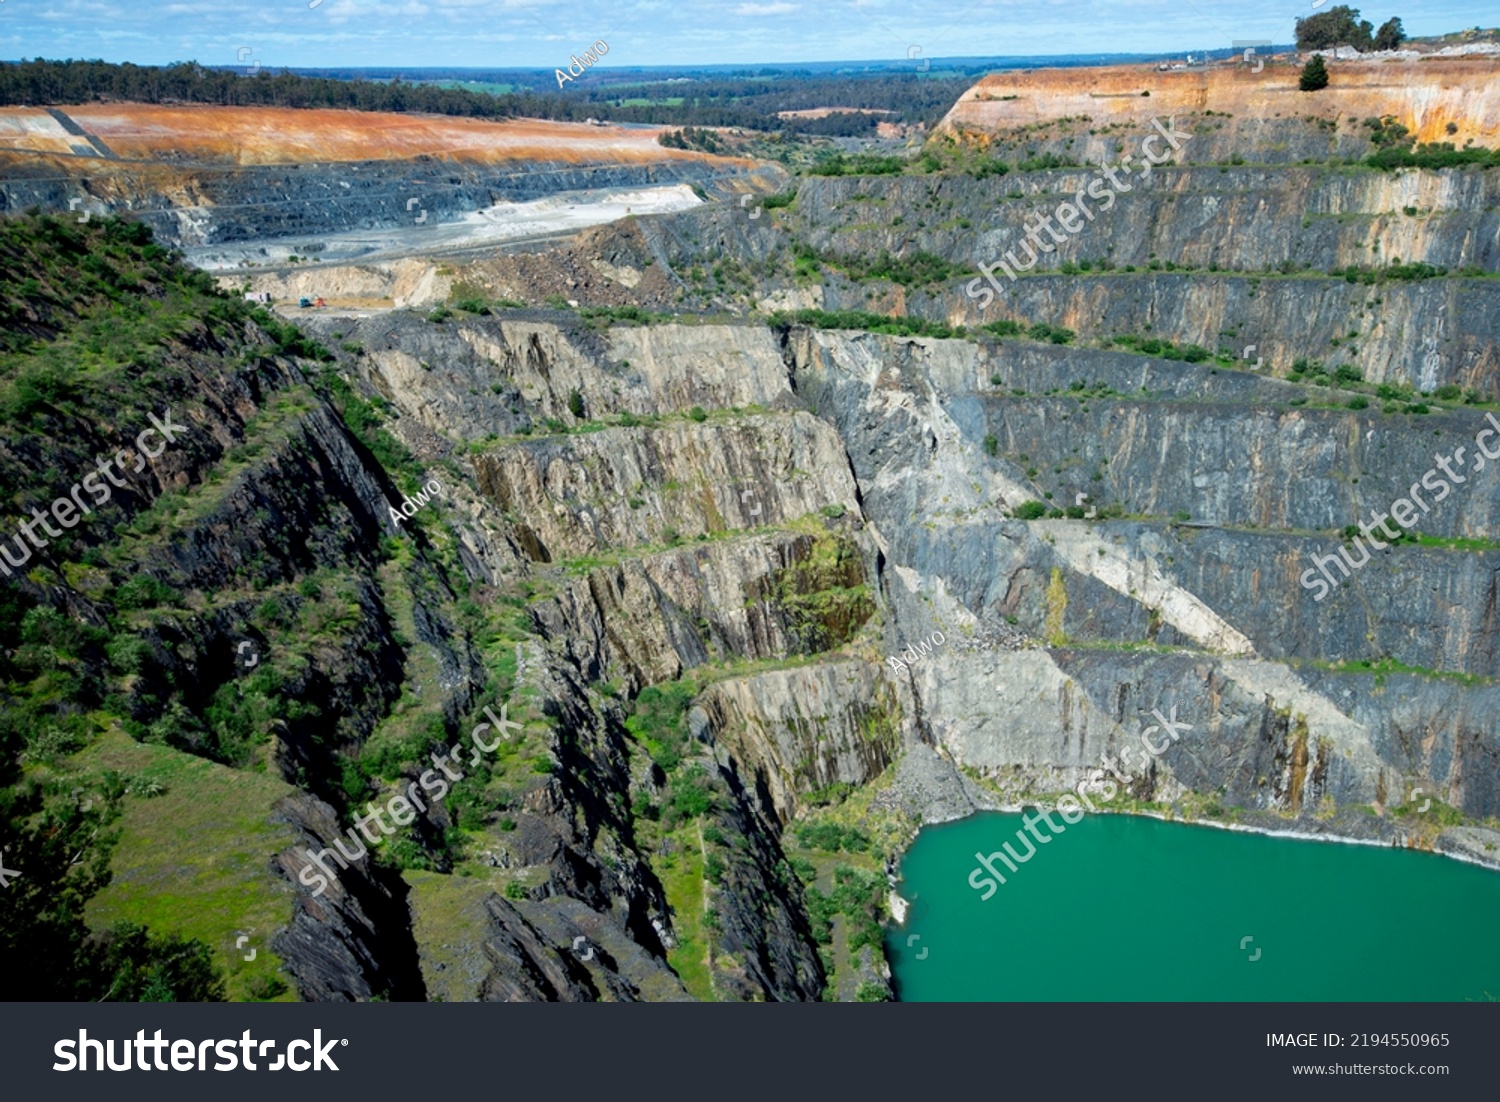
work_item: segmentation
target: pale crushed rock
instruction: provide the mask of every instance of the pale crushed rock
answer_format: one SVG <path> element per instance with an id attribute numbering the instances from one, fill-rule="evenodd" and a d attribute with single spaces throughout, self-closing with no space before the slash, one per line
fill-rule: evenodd
<path id="1" fill-rule="evenodd" d="M 1002 622 L 977 632 L 971 637 L 955 636 L 952 641 L 955 651 L 980 652 L 998 650 L 1015 651 L 1024 649 L 1037 648 L 1043 645 L 1041 641 L 1030 636 L 1016 627 Z"/>
<path id="2" fill-rule="evenodd" d="M 642 277 L 642 272 L 636 268 L 625 266 L 616 266 L 602 259 L 594 259 L 589 261 L 592 267 L 603 276 L 620 284 L 629 289 L 634 289 L 639 283 Z"/>
<path id="3" fill-rule="evenodd" d="M 1299 57 L 1310 57 L 1315 51 L 1333 60 L 1375 62 L 1420 60 L 1430 57 L 1500 56 L 1500 44 L 1486 41 L 1451 45 L 1434 50 L 1398 49 L 1394 50 L 1361 52 L 1351 45 L 1341 45 L 1328 49 L 1303 51 Z"/>
<path id="4" fill-rule="evenodd" d="M 904 925 L 910 904 L 894 890 L 890 890 L 887 895 L 887 905 L 893 920 L 897 925 Z"/>
<path id="5" fill-rule="evenodd" d="M 1445 47 L 1435 51 L 1435 56 L 1445 57 L 1468 56 L 1500 56 L 1500 43 L 1486 41 L 1461 44 Z"/>
<path id="6" fill-rule="evenodd" d="M 756 300 L 756 308 L 764 312 L 770 312 L 778 310 L 793 310 L 813 308 L 820 308 L 825 304 L 821 286 L 810 288 L 778 288 Z"/>
<path id="7" fill-rule="evenodd" d="M 925 825 L 961 819 L 978 811 L 995 809 L 999 806 L 993 797 L 958 770 L 954 764 L 927 744 L 913 744 L 896 764 L 893 780 L 871 800 L 871 811 L 893 811 L 917 818 Z"/>
<path id="8" fill-rule="evenodd" d="M 930 598 L 931 612 L 930 622 L 924 624 L 922 630 L 928 630 L 934 626 L 944 634 L 944 642 L 931 644 L 937 648 L 951 646 L 954 651 L 977 652 L 1020 649 L 1041 646 L 1040 642 L 1008 623 L 986 625 L 951 594 L 946 579 L 939 576 L 924 575 L 914 569 L 893 563 L 891 569 L 895 577 L 912 596 L 925 594 Z M 908 623 L 905 636 L 910 636 L 916 628 Z M 905 660 L 905 649 L 894 657 Z M 914 612 L 920 613 L 919 606 L 911 606 Z M 910 645 L 910 638 L 903 638 L 903 643 Z"/>

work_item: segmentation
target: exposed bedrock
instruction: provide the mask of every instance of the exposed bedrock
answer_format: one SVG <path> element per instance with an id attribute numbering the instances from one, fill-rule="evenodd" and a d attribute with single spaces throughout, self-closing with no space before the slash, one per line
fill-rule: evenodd
<path id="1" fill-rule="evenodd" d="M 1086 258 L 1143 268 L 1153 259 L 1189 267 L 1266 271 L 1286 261 L 1317 269 L 1418 260 L 1450 267 L 1477 265 L 1491 271 L 1500 265 L 1500 178 L 1493 173 L 1451 169 L 1384 172 L 1355 167 L 1170 165 L 1156 168 L 1147 180 L 1127 171 L 1112 204 L 1090 199 L 1086 189 L 1100 174 L 1097 157 L 1083 167 L 1050 169 L 976 180 L 967 176 L 809 177 L 799 182 L 797 204 L 786 224 L 820 249 L 867 254 L 924 249 L 966 264 L 988 263 L 1013 249 L 1026 267 L 1028 252 L 1017 247 L 1042 214 L 1052 217 L 1059 202 L 1074 200 L 1081 190 L 1093 218 L 1068 216 L 1079 232 L 1038 233 L 1042 244 L 1032 246 L 1042 270 Z M 1190 144 L 1183 149 L 1188 161 L 1196 158 Z"/>
<path id="2" fill-rule="evenodd" d="M 152 227 L 161 243 L 186 247 L 305 236 L 314 248 L 320 235 L 412 225 L 414 200 L 433 222 L 445 222 L 496 203 L 534 200 L 563 192 L 626 187 L 652 187 L 709 180 L 726 170 L 713 162 L 679 159 L 643 164 L 510 163 L 489 165 L 428 159 L 420 161 L 382 161 L 256 165 L 198 169 L 172 167 L 132 171 L 111 163 L 88 180 L 89 210 L 133 214 Z M 80 183 L 43 163 L 32 169 L 20 164 L 7 168 L 7 188 L 0 195 L 0 209 L 22 210 L 32 205 L 66 211 Z M 164 187 L 160 177 L 166 171 L 180 178 Z"/>
<path id="3" fill-rule="evenodd" d="M 1222 695 L 1210 745 L 1192 756 L 1179 744 L 1153 766 L 1197 791 L 1219 789 L 1244 806 L 1303 816 L 1327 794 L 1338 805 L 1399 800 L 1397 776 L 1422 775 L 1470 815 L 1494 814 L 1494 793 L 1465 781 L 1493 755 L 1497 735 L 1484 716 L 1494 667 L 1493 552 L 1405 545 L 1367 566 L 1321 604 L 1297 584 L 1309 547 L 1331 552 L 1337 545 L 1334 481 L 1297 451 L 1404 449 L 1415 476 L 1426 470 L 1437 419 L 1387 419 L 1376 427 L 1350 429 L 1353 414 L 1330 411 L 1324 435 L 1311 430 L 1312 411 L 1268 411 L 1257 444 L 1235 427 L 1258 414 L 1233 399 L 1260 399 L 1266 380 L 1228 380 L 1222 402 L 1137 404 L 1088 397 L 1091 416 L 1079 419 L 1079 401 L 1045 400 L 1008 399 L 988 407 L 971 392 L 977 371 L 971 344 L 792 330 L 787 347 L 798 392 L 835 420 L 855 469 L 865 513 L 888 564 L 887 587 L 898 632 L 919 635 L 927 626 L 898 588 L 930 594 L 929 612 L 950 636 L 990 631 L 1006 620 L 1053 645 L 1047 650 L 941 648 L 912 669 L 926 727 L 960 761 L 1060 787 L 1115 740 L 1149 722 L 1150 711 Z M 1194 529 L 1156 522 L 1003 519 L 1008 504 L 1042 497 L 1025 473 L 1025 462 L 1108 472 L 1099 482 L 1084 478 L 1053 499 L 1072 506 L 1074 486 L 1107 502 L 1113 479 L 1130 484 L 1138 464 L 1163 472 L 1168 454 L 1185 481 L 1183 498 L 1211 522 L 1234 524 L 1206 508 L 1192 471 L 1220 469 L 1213 484 L 1244 499 L 1244 509 L 1328 510 L 1296 519 L 1322 532 Z M 1330 668 L 1355 659 L 1483 675 L 1480 683 L 1411 674 L 1399 678 L 1423 685 L 1420 704 L 1369 687 L 1397 679 Z M 1490 538 L 1496 490 L 1449 500 L 1452 531 Z M 1356 500 L 1389 504 L 1410 482 L 1398 460 L 1382 461 Z M 1277 782 L 1268 762 L 1296 754 L 1298 723 L 1312 742 L 1311 771 Z M 1191 462 L 1173 425 L 1191 408 L 1190 437 L 1219 456 Z M 1155 432 L 1120 434 L 1124 405 L 1133 417 L 1162 419 Z M 1027 460 L 1007 430 L 1025 423 Z M 1429 741 L 1414 755 L 1412 729 L 1426 726 Z M 982 447 L 986 429 L 999 438 L 994 458 Z M 1272 426 L 1287 414 L 1298 427 L 1289 435 Z M 1478 415 L 1457 412 L 1469 439 Z M 1274 479 L 1258 474 L 1265 462 L 1282 469 Z M 1456 426 L 1442 439 L 1464 440 Z M 1133 379 L 1142 365 L 1122 364 Z M 1198 368 L 1177 368 L 1190 381 Z"/>
<path id="4" fill-rule="evenodd" d="M 896 688 L 881 678 L 878 667 L 862 661 L 836 661 L 805 669 L 777 671 L 750 678 L 718 682 L 699 702 L 706 724 L 729 754 L 742 783 L 756 792 L 764 810 L 785 821 L 795 816 L 799 796 L 835 784 L 859 785 L 877 778 L 900 752 L 902 719 Z"/>
<path id="5" fill-rule="evenodd" d="M 272 869 L 292 885 L 296 893 L 292 923 L 277 933 L 272 945 L 295 979 L 300 996 L 309 1001 L 365 1001 L 374 996 L 403 1001 L 424 999 L 425 995 L 406 905 L 407 888 L 397 873 L 372 863 L 367 852 L 350 863 L 333 856 L 322 858 L 333 877 L 322 877 L 324 891 L 313 894 L 320 878 L 303 870 L 318 871 L 307 854 L 320 854 L 341 838 L 351 854 L 364 850 L 345 836 L 333 808 L 312 796 L 300 795 L 281 800 L 275 814 L 301 832 L 304 845 L 275 856 Z"/>
<path id="6" fill-rule="evenodd" d="M 280 727 L 273 761 L 326 802 L 292 810 L 309 847 L 323 849 L 339 831 L 334 747 L 357 749 L 396 704 L 376 687 L 402 683 L 419 659 L 441 716 L 452 722 L 476 708 L 483 643 L 457 627 L 452 570 L 486 585 L 527 587 L 514 697 L 533 702 L 543 734 L 534 769 L 475 826 L 482 864 L 518 877 L 504 897 L 479 882 L 462 890 L 479 932 L 458 946 L 463 975 L 437 972 L 430 931 L 452 870 L 440 859 L 426 879 L 361 863 L 319 898 L 301 890 L 293 853 L 278 866 L 298 897 L 278 947 L 305 998 L 661 999 L 687 993 L 667 958 L 686 931 L 634 809 L 661 803 L 669 781 L 627 725 L 622 698 L 692 675 L 683 761 L 711 795 L 702 830 L 722 836 L 701 900 L 715 918 L 704 960 L 718 998 L 816 998 L 828 980 L 781 834 L 831 790 L 880 782 L 879 807 L 937 820 L 986 806 L 1055 800 L 1125 752 L 1160 712 L 1188 725 L 1158 753 L 1123 762 L 1130 799 L 1232 809 L 1253 825 L 1398 841 L 1404 821 L 1387 813 L 1419 785 L 1467 817 L 1466 834 L 1432 843 L 1487 858 L 1481 818 L 1497 814 L 1495 486 L 1486 467 L 1428 506 L 1420 529 L 1439 542 L 1380 551 L 1318 602 L 1298 578 L 1345 539 L 1340 530 L 1382 511 L 1488 423 L 1482 412 L 1449 404 L 1426 416 L 1314 405 L 1326 391 L 1252 371 L 1030 341 L 938 340 L 736 324 L 589 327 L 559 310 L 432 322 L 412 312 L 310 323 L 338 360 L 326 370 L 381 401 L 388 428 L 445 487 L 399 567 L 380 555 L 400 493 L 367 450 L 280 360 L 206 391 L 192 406 L 215 455 L 234 447 L 257 415 L 261 446 L 196 495 L 151 570 L 184 591 L 220 585 L 243 562 L 294 611 L 309 573 L 351 571 L 344 595 L 354 621 L 309 648 L 292 690 L 326 710 Z M 222 683 L 247 598 L 152 628 L 162 663 L 176 675 L 200 671 L 206 697 Z M 1019 519 L 1024 503 L 1109 510 L 1113 519 Z M 211 457 L 186 448 L 154 497 Z M 435 838 L 454 825 L 453 811 L 434 806 L 420 828 Z M 1400 287 L 1419 299 L 1436 283 Z"/>
<path id="7" fill-rule="evenodd" d="M 766 225 L 749 224 L 726 211 L 707 208 L 652 222 L 673 266 L 712 265 L 726 253 L 754 269 L 800 240 L 830 257 L 935 254 L 960 270 L 934 284 L 903 286 L 874 278 L 852 281 L 829 269 L 813 286 L 779 278 L 762 283 L 756 294 L 762 303 L 905 313 L 974 327 L 1002 318 L 1067 326 L 1084 342 L 1124 334 L 1146 335 L 1226 352 L 1281 375 L 1303 358 L 1356 366 L 1369 381 L 1403 383 L 1424 391 L 1451 384 L 1500 394 L 1500 284 L 1486 276 L 1500 269 L 1500 174 L 1460 169 L 1380 171 L 1354 167 L 1290 166 L 1273 169 L 1227 166 L 1160 167 L 1153 176 L 1058 242 L 1037 229 L 1047 246 L 1032 267 L 1020 245 L 1028 229 L 1094 178 L 1094 169 L 1052 169 L 977 180 L 961 174 L 863 177 L 805 177 L 797 182 L 797 200 Z M 1449 278 L 1350 282 L 1328 273 L 1352 266 L 1376 270 L 1398 262 L 1446 268 Z M 993 264 L 1015 251 L 1025 272 L 1013 281 Z M 1094 270 L 1058 272 L 1060 265 L 1083 262 Z M 990 265 L 994 284 L 980 277 L 980 264 Z"/>

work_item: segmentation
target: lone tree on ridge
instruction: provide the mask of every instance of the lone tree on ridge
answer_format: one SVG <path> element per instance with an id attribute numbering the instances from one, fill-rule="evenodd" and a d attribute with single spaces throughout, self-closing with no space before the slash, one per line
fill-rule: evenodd
<path id="1" fill-rule="evenodd" d="M 1316 91 L 1327 87 L 1329 78 L 1322 54 L 1314 54 L 1308 63 L 1302 69 L 1299 80 L 1300 91 L 1307 92 Z"/>

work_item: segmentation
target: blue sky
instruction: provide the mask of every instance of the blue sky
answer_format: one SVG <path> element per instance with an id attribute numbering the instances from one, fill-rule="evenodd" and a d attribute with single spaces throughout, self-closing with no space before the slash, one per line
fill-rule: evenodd
<path id="1" fill-rule="evenodd" d="M 1230 46 L 1236 40 L 1291 41 L 1294 20 L 1339 1 L 1247 4 L 1244 0 L 640 0 L 59 0 L 0 0 L 0 57 L 97 58 L 151 65 L 186 59 L 214 65 L 259 60 L 264 67 L 379 66 L 566 67 L 568 55 L 602 38 L 610 47 L 606 65 L 668 65 L 902 58 L 919 46 L 921 56 L 1050 55 L 1113 52 L 1176 52 Z M 1409 34 L 1431 34 L 1495 23 L 1494 4 L 1436 0 L 1420 3 L 1390 1 L 1390 8 L 1355 4 L 1375 25 L 1399 14 Z"/>

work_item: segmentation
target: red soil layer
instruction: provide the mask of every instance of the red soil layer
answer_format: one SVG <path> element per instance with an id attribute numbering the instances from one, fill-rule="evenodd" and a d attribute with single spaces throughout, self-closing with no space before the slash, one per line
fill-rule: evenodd
<path id="1" fill-rule="evenodd" d="M 676 159 L 715 160 L 706 154 L 667 149 L 656 143 L 657 129 L 640 130 L 526 119 L 491 121 L 441 116 L 314 109 L 188 105 L 89 104 L 61 109 L 125 160 L 189 159 L 200 162 L 255 164 L 411 160 L 422 156 L 472 162 L 545 161 L 579 163 L 640 163 Z M 42 113 L 31 108 L 0 108 L 0 147 L 42 153 L 67 152 L 67 144 L 52 135 L 27 133 Z"/>

